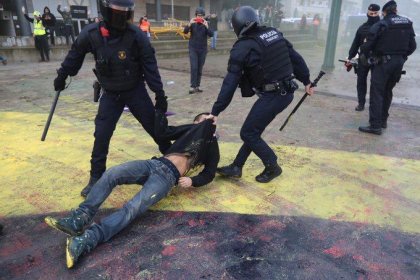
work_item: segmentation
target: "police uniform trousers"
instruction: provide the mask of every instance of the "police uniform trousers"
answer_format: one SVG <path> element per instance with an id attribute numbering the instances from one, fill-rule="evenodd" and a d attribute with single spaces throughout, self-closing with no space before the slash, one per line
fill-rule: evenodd
<path id="1" fill-rule="evenodd" d="M 234 161 L 234 165 L 241 167 L 244 165 L 251 152 L 254 152 L 262 161 L 266 165 L 271 165 L 277 163 L 277 157 L 273 151 L 261 137 L 261 136 L 265 129 L 274 119 L 282 111 L 291 103 L 294 97 L 294 93 L 288 93 L 284 96 L 279 93 L 268 92 L 270 93 L 262 93 L 259 98 L 254 104 L 251 109 L 241 129 L 240 134 L 241 138 L 244 142 L 239 151 Z"/>
<path id="2" fill-rule="evenodd" d="M 406 59 L 401 55 L 392 55 L 390 60 L 384 63 L 380 63 L 372 67 L 370 98 L 369 119 L 370 125 L 374 128 L 381 128 L 382 124 L 387 121 L 389 114 L 389 110 L 392 100 L 393 94 L 392 90 L 401 77 L 401 72 Z"/>
<path id="3" fill-rule="evenodd" d="M 121 92 L 104 92 L 100 99 L 98 111 L 95 120 L 94 144 L 91 159 L 91 167 L 90 176 L 99 179 L 106 169 L 106 161 L 109 148 L 110 140 L 116 127 L 116 125 L 124 109 L 126 104 L 133 115 L 140 123 L 150 136 L 154 137 L 154 128 L 155 110 L 152 102 L 143 82 L 140 82 L 138 86 L 132 90 Z M 162 153 L 170 147 L 170 141 L 158 141 L 154 139 Z"/>
<path id="4" fill-rule="evenodd" d="M 366 101 L 367 87 L 367 77 L 371 67 L 370 65 L 364 65 L 360 63 L 359 64 L 357 70 L 357 85 L 358 103 L 363 106 L 364 106 Z"/>

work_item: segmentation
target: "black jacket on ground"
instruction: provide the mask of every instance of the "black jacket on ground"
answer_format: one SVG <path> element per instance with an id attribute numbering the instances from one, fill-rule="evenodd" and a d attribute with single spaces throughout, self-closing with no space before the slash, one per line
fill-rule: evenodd
<path id="1" fill-rule="evenodd" d="M 191 177 L 193 187 L 199 187 L 208 184 L 215 178 L 216 170 L 220 157 L 218 143 L 216 137 L 214 136 L 216 127 L 212 122 L 212 120 L 206 120 L 198 124 L 190 124 L 178 126 L 169 126 L 168 123 L 167 118 L 163 112 L 159 110 L 156 110 L 155 119 L 155 137 L 160 140 L 175 140 L 169 149 L 163 153 L 164 155 L 175 154 L 189 154 L 191 161 L 190 169 L 204 164 L 204 168 L 198 175 Z"/>

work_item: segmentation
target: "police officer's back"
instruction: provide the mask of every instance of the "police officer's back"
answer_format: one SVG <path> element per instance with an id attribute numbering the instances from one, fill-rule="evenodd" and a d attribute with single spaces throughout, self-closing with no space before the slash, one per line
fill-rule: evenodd
<path id="1" fill-rule="evenodd" d="M 242 173 L 242 167 L 252 151 L 262 160 L 265 167 L 264 171 L 256 177 L 257 182 L 265 183 L 280 175 L 282 171 L 277 162 L 277 157 L 265 141 L 261 138 L 261 134 L 273 119 L 290 104 L 293 99 L 293 93 L 296 88 L 296 84 L 293 80 L 293 74 L 305 85 L 310 94 L 314 91 L 310 87 L 309 71 L 302 57 L 295 51 L 290 43 L 283 37 L 282 33 L 274 28 L 259 26 L 259 19 L 254 8 L 243 6 L 233 13 L 232 24 L 238 39 L 231 51 L 228 66 L 228 72 L 224 80 L 217 100 L 214 104 L 211 112 L 213 116 L 218 116 L 230 103 L 239 83 L 243 97 L 251 96 L 257 92 L 259 98 L 254 104 L 241 129 L 241 137 L 244 143 L 232 164 L 218 169 L 219 174 L 232 177 L 240 177 Z"/>
<path id="2" fill-rule="evenodd" d="M 167 103 L 153 49 L 146 35 L 136 26 L 131 23 L 134 12 L 134 0 L 105 0 L 100 2 L 100 8 L 104 21 L 86 26 L 79 35 L 58 71 L 58 75 L 54 82 L 55 90 L 64 90 L 66 76 L 75 76 L 81 67 L 86 53 L 91 52 L 95 58 L 95 73 L 102 88 L 102 93 L 95 122 L 95 140 L 92 153 L 90 177 L 88 184 L 81 194 L 85 197 L 92 186 L 102 175 L 106 168 L 106 161 L 111 137 L 125 105 L 129 106 L 130 111 L 142 125 L 149 135 L 154 136 L 154 111 L 153 104 L 146 90 L 144 82 L 146 81 L 149 87 L 156 95 L 156 107 L 166 112 L 167 108 Z M 157 141 L 162 152 L 170 146 L 170 141 L 163 142 Z"/>
<path id="3" fill-rule="evenodd" d="M 407 57 L 415 51 L 416 47 L 415 35 L 411 21 L 404 17 L 397 15 L 397 5 L 395 1 L 389 1 L 384 5 L 382 11 L 385 17 L 371 27 L 366 43 L 361 47 L 361 51 L 366 55 L 372 52 L 373 56 L 370 62 L 373 64 L 371 81 L 370 106 L 370 120 L 369 118 L 370 125 L 365 127 L 359 127 L 359 130 L 363 132 L 372 133 L 380 135 L 383 129 L 387 127 L 388 112 L 392 101 L 393 94 L 392 90 L 400 78 L 402 69 Z"/>

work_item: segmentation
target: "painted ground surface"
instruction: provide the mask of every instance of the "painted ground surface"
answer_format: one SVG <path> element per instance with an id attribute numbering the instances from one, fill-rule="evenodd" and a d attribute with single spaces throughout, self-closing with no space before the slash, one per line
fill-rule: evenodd
<path id="1" fill-rule="evenodd" d="M 366 112 L 355 115 L 352 101 L 318 96 L 308 101 L 283 134 L 277 132 L 283 118 L 279 118 L 268 128 L 265 136 L 276 151 L 284 171 L 281 177 L 265 185 L 256 183 L 254 178 L 263 168 L 255 156 L 249 158 L 241 180 L 228 180 L 218 177 L 208 186 L 187 191 L 175 188 L 168 197 L 114 238 L 83 258 L 79 265 L 71 270 L 66 270 L 64 255 L 65 236 L 47 227 L 42 221 L 46 215 L 62 216 L 81 202 L 80 190 L 87 181 L 96 105 L 91 103 L 90 84 L 92 77 L 87 69 L 81 71 L 80 76 L 62 96 L 46 142 L 39 141 L 52 98 L 51 86 L 54 64 L 12 66 L 9 71 L 0 70 L 0 221 L 5 227 L 0 238 L 0 279 L 328 279 L 418 279 L 420 272 L 420 110 L 393 107 L 389 130 L 381 137 L 359 134 L 355 128 L 367 118 Z M 146 159 L 158 154 L 157 148 L 129 113 L 124 113 L 111 143 L 108 166 L 135 159 Z M 166 90 L 170 93 L 170 110 L 178 113 L 169 120 L 175 124 L 189 123 L 192 115 L 207 110 L 217 94 L 211 89 L 220 87 L 221 79 L 204 78 L 208 93 L 200 96 L 186 96 L 188 78 L 172 71 L 162 71 L 163 79 L 175 81 L 175 86 Z M 232 106 L 220 119 L 222 165 L 230 163 L 239 147 L 238 130 L 252 100 L 245 100 L 235 97 Z M 100 216 L 121 205 L 138 191 L 139 185 L 118 187 L 104 205 Z M 35 74 L 30 67 L 41 67 Z"/>

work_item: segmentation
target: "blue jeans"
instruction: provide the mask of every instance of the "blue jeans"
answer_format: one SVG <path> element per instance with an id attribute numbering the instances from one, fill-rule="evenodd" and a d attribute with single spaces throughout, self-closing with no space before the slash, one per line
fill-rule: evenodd
<path id="1" fill-rule="evenodd" d="M 194 88 L 199 87 L 201 82 L 202 72 L 203 67 L 205 62 L 207 53 L 207 49 L 199 49 L 189 48 L 190 65 L 191 77 L 191 87 Z"/>
<path id="2" fill-rule="evenodd" d="M 167 195 L 170 190 L 176 183 L 176 177 L 167 165 L 157 160 L 154 159 L 150 160 L 138 160 L 129 162 L 113 167 L 106 171 L 93 187 L 84 202 L 79 205 L 79 209 L 88 215 L 92 219 L 101 205 L 117 185 L 128 184 L 140 184 L 144 187 L 129 201 L 120 209 L 101 220 L 100 224 L 93 223 L 87 230 L 88 234 L 93 238 L 94 247 L 99 243 L 107 241 L 112 237 L 123 229 L 133 220 Z"/>
<path id="3" fill-rule="evenodd" d="M 277 164 L 277 157 L 273 151 L 261 137 L 261 136 L 265 129 L 279 113 L 283 111 L 293 100 L 294 94 L 290 93 L 283 96 L 279 94 L 267 93 L 263 93 L 260 97 L 254 104 L 245 121 L 241 129 L 240 134 L 241 138 L 244 142 L 239 151 L 234 161 L 234 165 L 241 167 L 244 165 L 251 152 L 254 152 L 262 161 L 266 165 Z"/>
<path id="4" fill-rule="evenodd" d="M 211 36 L 211 47 L 212 49 L 216 49 L 217 37 L 217 35 L 218 31 L 213 31 L 213 35 L 214 34 L 212 38 Z"/>

